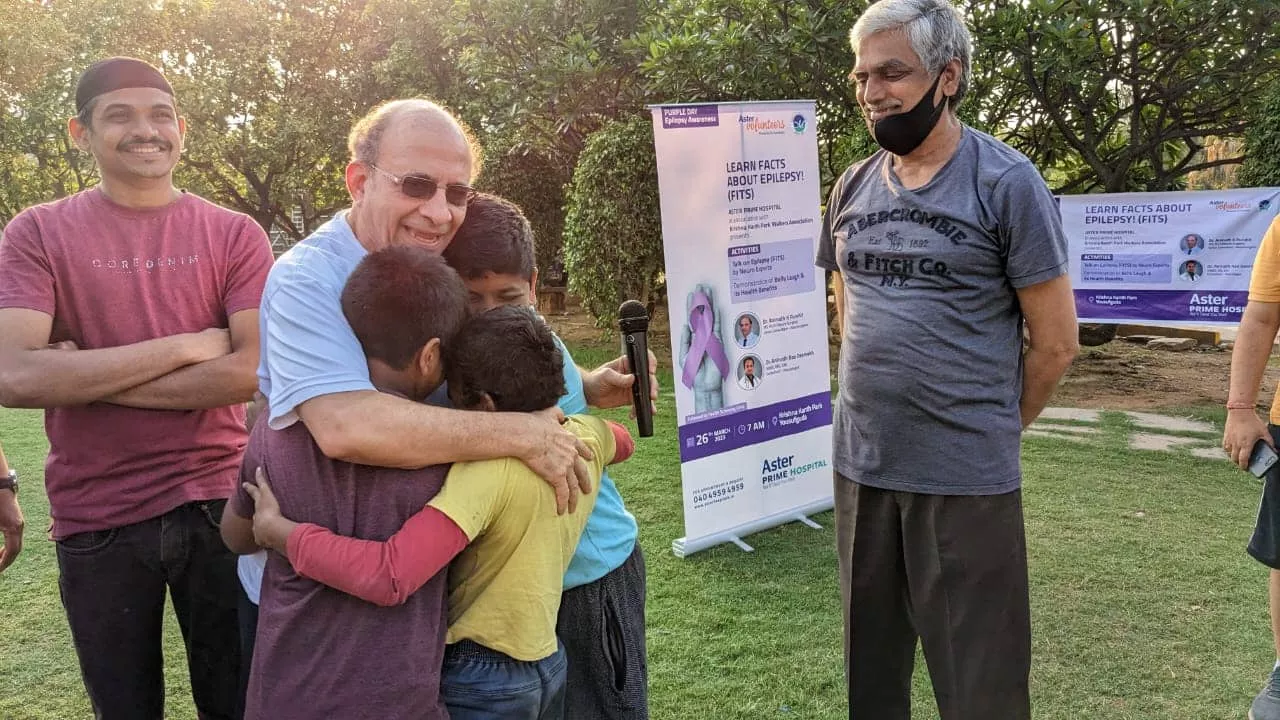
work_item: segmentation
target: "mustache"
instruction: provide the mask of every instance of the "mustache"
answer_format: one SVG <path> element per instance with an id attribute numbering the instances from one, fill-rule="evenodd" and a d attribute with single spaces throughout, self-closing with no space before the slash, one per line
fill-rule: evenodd
<path id="1" fill-rule="evenodd" d="M 163 150 L 170 150 L 172 147 L 171 143 L 158 136 L 146 139 L 134 139 L 123 142 L 116 147 L 120 150 L 126 150 L 132 147 L 142 145 L 154 145 L 159 147 Z"/>

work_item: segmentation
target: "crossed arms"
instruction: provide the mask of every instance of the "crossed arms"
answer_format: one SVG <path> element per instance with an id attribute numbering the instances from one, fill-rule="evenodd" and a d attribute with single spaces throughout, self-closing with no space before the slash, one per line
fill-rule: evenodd
<path id="1" fill-rule="evenodd" d="M 250 401 L 257 386 L 256 371 L 259 350 L 257 309 L 239 311 L 229 316 L 228 329 L 216 328 L 152 339 L 115 347 L 83 350 L 66 341 L 50 346 L 53 317 L 43 312 L 19 308 L 0 309 L 0 405 L 21 408 L 53 408 L 101 402 L 146 409 L 206 409 Z"/>

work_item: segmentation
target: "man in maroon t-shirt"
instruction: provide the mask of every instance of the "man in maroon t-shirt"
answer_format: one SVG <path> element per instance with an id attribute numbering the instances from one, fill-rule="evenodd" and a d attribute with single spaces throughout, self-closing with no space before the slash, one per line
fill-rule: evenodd
<path id="1" fill-rule="evenodd" d="M 246 706 L 246 720 L 446 720 L 449 716 L 440 698 L 440 670 L 445 649 L 447 572 L 439 572 L 401 605 L 383 608 L 298 575 L 285 556 L 269 552 L 261 590 L 256 640 Z M 450 343 L 467 317 L 468 293 L 461 280 L 439 255 L 417 246 L 399 244 L 365 256 L 352 273 L 341 296 L 341 306 L 366 353 L 372 383 L 382 392 L 421 402 L 443 382 L 442 347 Z M 386 541 L 441 489 L 448 465 L 433 465 L 420 470 L 391 469 L 330 459 L 324 454 L 303 422 L 273 431 L 265 421 L 253 427 L 240 478 L 250 484 L 260 467 L 272 481 L 282 513 L 292 519 L 317 524 L 337 534 Z M 221 532 L 230 548 L 245 554 L 259 550 L 252 533 L 253 501 L 243 488 L 232 499 Z M 463 535 L 451 549 L 455 553 L 466 543 Z"/>
<path id="2" fill-rule="evenodd" d="M 193 695 L 202 719 L 237 718 L 239 657 L 235 558 L 219 540 L 217 522 L 235 483 L 246 438 L 243 405 L 255 392 L 258 348 L 258 303 L 272 259 L 265 233 L 251 219 L 175 189 L 172 178 L 185 131 L 169 84 L 153 66 L 131 58 L 113 58 L 91 65 L 79 80 L 70 132 L 78 148 L 92 153 L 102 176 L 98 186 L 61 200 L 29 208 L 10 221 L 0 240 L 0 405 L 44 409 L 50 448 L 45 475 L 57 548 L 60 590 L 88 694 L 98 720 L 163 718 L 162 616 L 168 589 L 187 648 Z"/>

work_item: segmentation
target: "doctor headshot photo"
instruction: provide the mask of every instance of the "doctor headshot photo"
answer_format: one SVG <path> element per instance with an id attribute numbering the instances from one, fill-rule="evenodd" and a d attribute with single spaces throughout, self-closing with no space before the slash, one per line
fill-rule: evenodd
<path id="1" fill-rule="evenodd" d="M 753 313 L 744 313 L 736 319 L 734 332 L 736 345 L 741 348 L 752 348 L 758 343 L 760 335 L 759 331 L 760 325 L 758 318 Z"/>
<path id="2" fill-rule="evenodd" d="M 1192 233 L 1184 236 L 1180 241 L 1179 246 L 1182 252 L 1187 255 L 1196 255 L 1202 252 L 1205 248 L 1205 240 L 1198 234 Z"/>
<path id="3" fill-rule="evenodd" d="M 746 355 L 740 362 L 738 368 L 738 385 L 742 388 L 748 390 L 752 390 L 759 386 L 763 368 L 759 358 L 753 355 Z"/>
<path id="4" fill-rule="evenodd" d="M 1180 265 L 1179 270 L 1179 275 L 1181 279 L 1192 282 L 1196 282 L 1200 279 L 1204 272 L 1204 268 L 1201 264 L 1194 260 L 1187 260 Z"/>

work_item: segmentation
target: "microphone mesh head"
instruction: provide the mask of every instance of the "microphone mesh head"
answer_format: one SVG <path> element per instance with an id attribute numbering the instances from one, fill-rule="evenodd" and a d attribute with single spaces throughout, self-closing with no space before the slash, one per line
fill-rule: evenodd
<path id="1" fill-rule="evenodd" d="M 619 307 L 619 328 L 624 333 L 647 332 L 649 317 L 645 306 L 640 302 L 633 300 L 628 300 Z"/>
<path id="2" fill-rule="evenodd" d="M 619 318 L 623 319 L 638 318 L 647 318 L 648 314 L 645 306 L 637 300 L 627 300 L 619 307 Z"/>

